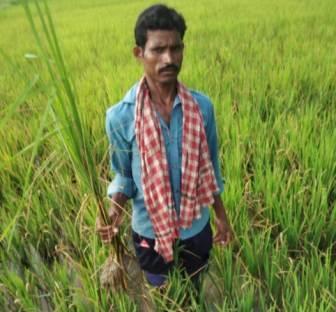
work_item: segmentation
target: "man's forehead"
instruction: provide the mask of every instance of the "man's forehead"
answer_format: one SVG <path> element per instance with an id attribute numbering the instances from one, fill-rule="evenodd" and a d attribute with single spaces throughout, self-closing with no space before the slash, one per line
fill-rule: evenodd
<path id="1" fill-rule="evenodd" d="M 175 30 L 147 30 L 147 43 L 156 44 L 178 43 L 182 42 L 181 37 L 179 32 Z"/>

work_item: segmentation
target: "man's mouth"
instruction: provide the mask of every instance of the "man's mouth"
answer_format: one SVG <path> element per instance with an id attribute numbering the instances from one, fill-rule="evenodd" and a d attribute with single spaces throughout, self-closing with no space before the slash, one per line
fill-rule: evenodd
<path id="1" fill-rule="evenodd" d="M 178 70 L 178 68 L 174 66 L 171 66 L 164 68 L 160 70 L 160 73 L 176 73 Z"/>

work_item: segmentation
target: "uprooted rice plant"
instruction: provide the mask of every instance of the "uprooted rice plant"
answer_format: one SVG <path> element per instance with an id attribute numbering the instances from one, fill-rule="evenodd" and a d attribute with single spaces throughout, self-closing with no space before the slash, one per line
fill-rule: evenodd
<path id="1" fill-rule="evenodd" d="M 220 157 L 226 184 L 223 196 L 237 239 L 228 249 L 214 249 L 199 304 L 192 296 L 187 305 L 190 311 L 336 311 L 336 143 L 336 7 L 331 0 L 313 1 L 234 1 L 197 1 L 167 1 L 185 15 L 188 27 L 185 40 L 186 48 L 181 80 L 189 86 L 207 93 L 215 105 L 220 143 Z M 151 3 L 147 1 L 62 1 L 48 1 L 49 12 L 43 1 L 31 1 L 25 6 L 16 1 L 4 1 L 0 6 L 0 136 L 1 140 L 0 151 L 0 306 L 6 311 L 127 311 L 154 310 L 185 311 L 189 284 L 176 272 L 172 273 L 170 287 L 163 291 L 146 289 L 138 268 L 126 250 L 132 251 L 129 234 L 130 222 L 127 211 L 120 239 L 110 248 L 103 247 L 95 232 L 95 219 L 109 203 L 105 196 L 105 189 L 111 177 L 108 160 L 108 147 L 104 128 L 105 110 L 119 100 L 127 90 L 141 75 L 141 67 L 132 59 L 133 27 L 138 13 Z M 112 263 L 111 254 L 118 254 L 117 260 L 125 260 L 123 267 L 127 274 L 118 276 L 122 289 L 103 286 L 102 271 L 107 257 Z"/>

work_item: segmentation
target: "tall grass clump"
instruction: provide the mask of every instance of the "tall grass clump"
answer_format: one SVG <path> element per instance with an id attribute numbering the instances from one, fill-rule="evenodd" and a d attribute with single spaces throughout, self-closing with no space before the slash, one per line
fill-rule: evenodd
<path id="1" fill-rule="evenodd" d="M 86 206 L 97 205 L 99 217 L 106 223 L 107 219 L 105 208 L 103 190 L 101 181 L 98 160 L 93 157 L 95 146 L 90 137 L 90 129 L 79 107 L 79 101 L 74 84 L 71 79 L 64 60 L 48 6 L 46 1 L 29 3 L 23 0 L 23 5 L 43 63 L 46 67 L 50 79 L 40 81 L 43 98 L 47 100 L 44 113 L 34 140 L 32 154 L 22 188 L 22 195 L 15 216 L 8 225 L 4 226 L 1 236 L 2 243 L 7 250 L 11 250 L 15 245 L 19 243 L 20 237 L 15 237 L 16 241 L 12 243 L 13 233 L 23 226 L 25 230 L 20 232 L 26 236 L 37 231 L 39 226 L 35 230 L 33 224 L 39 225 L 39 221 L 33 218 L 27 201 L 35 201 L 32 192 L 35 186 L 40 183 L 39 176 L 47 173 L 51 168 L 51 162 L 57 160 L 52 154 L 39 165 L 40 172 L 34 171 L 36 162 L 40 162 L 37 156 L 42 148 L 43 132 L 52 127 L 56 129 L 57 136 L 70 160 L 68 171 L 72 185 L 80 184 L 82 193 L 76 194 L 83 199 L 81 210 L 77 211 L 78 217 Z M 36 270 L 43 261 L 41 257 L 34 260 L 31 253 L 34 248 L 28 244 L 21 247 L 26 253 L 25 261 L 20 256 L 11 260 L 5 255 L 7 264 L 22 259 L 31 270 L 24 273 L 9 271 L 3 279 L 6 285 L 5 298 L 16 298 L 13 302 L 25 310 L 33 310 L 34 305 L 38 306 L 45 305 L 49 308 L 57 306 L 62 310 L 66 311 L 72 303 L 68 300 L 69 294 L 62 291 L 58 292 L 60 280 L 56 285 L 53 300 L 45 299 L 29 299 L 27 285 L 34 284 L 42 291 L 43 284 L 49 280 L 43 271 Z M 116 289 L 126 289 L 126 279 L 123 266 L 124 254 L 124 247 L 120 238 L 116 238 L 112 245 L 112 253 L 110 257 L 115 269 L 109 277 L 111 286 Z M 37 81 L 36 78 L 22 96 L 8 108 L 6 114 L 2 120 L 1 127 L 10 118 L 25 98 L 28 91 L 33 88 Z M 70 234 L 64 224 L 57 224 L 57 218 L 53 225 L 46 227 L 47 232 L 53 229 L 57 232 L 69 233 L 69 241 L 75 242 L 79 239 Z M 96 271 L 96 283 L 88 276 L 89 283 L 96 284 L 94 296 L 100 300 L 93 303 L 93 307 L 102 301 L 98 275 Z M 68 253 L 60 248 L 55 253 L 63 258 L 65 263 L 72 261 L 71 266 L 75 269 L 80 269 L 80 265 L 74 263 L 70 257 L 64 257 Z M 78 273 L 70 273 L 72 277 L 68 276 L 68 271 L 63 265 L 65 288 L 71 284 L 69 278 L 73 279 Z M 43 223 L 48 216 L 37 213 Z M 54 197 L 55 202 L 59 204 L 62 202 L 62 197 Z M 56 254 L 52 252 L 45 258 L 50 260 Z M 22 280 L 26 280 L 26 287 L 21 287 Z M 65 204 L 69 206 L 71 199 L 64 200 Z M 40 291 L 37 291 L 35 298 L 39 297 Z M 77 284 L 84 283 L 77 278 Z M 49 200 L 53 201 L 53 196 L 49 196 Z M 20 274 L 24 274 L 24 279 L 20 278 Z M 46 120 L 50 115 L 54 118 Z M 40 197 L 41 202 L 46 201 Z M 49 195 L 45 191 L 44 195 Z M 65 209 L 63 213 L 68 213 Z M 13 292 L 17 286 L 17 291 Z M 52 130 L 48 132 L 56 132 Z M 22 292 L 18 291 L 22 288 Z"/>
<path id="2" fill-rule="evenodd" d="M 42 29 L 42 36 L 39 32 L 30 7 L 27 2 L 24 2 L 25 11 L 35 38 L 48 70 L 52 84 L 51 95 L 53 103 L 52 107 L 55 119 L 55 125 L 59 130 L 60 138 L 68 154 L 73 166 L 73 170 L 79 183 L 83 185 L 83 189 L 87 191 L 87 195 L 93 198 L 98 208 L 99 216 L 106 225 L 109 221 L 105 209 L 103 192 L 96 161 L 93 156 L 94 144 L 90 138 L 89 128 L 85 119 L 80 111 L 80 107 L 75 85 L 72 81 L 68 70 L 65 63 L 52 19 L 51 14 L 46 1 L 42 1 L 42 5 L 38 1 L 34 1 L 35 6 L 40 24 Z M 123 270 L 124 245 L 119 238 L 115 238 L 113 244 L 114 261 L 109 264 L 117 266 L 111 277 L 111 283 L 115 288 L 122 287 L 124 290 L 126 286 L 126 281 Z"/>

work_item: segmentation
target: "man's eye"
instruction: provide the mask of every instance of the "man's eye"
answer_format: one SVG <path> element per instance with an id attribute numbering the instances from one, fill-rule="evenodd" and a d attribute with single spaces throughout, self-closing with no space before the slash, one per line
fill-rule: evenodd
<path id="1" fill-rule="evenodd" d="M 180 45 L 178 46 L 174 46 L 172 50 L 174 51 L 172 52 L 180 52 L 182 50 L 182 46 Z"/>
<path id="2" fill-rule="evenodd" d="M 164 49 L 165 48 L 159 47 L 155 48 L 154 47 L 154 52 L 159 53 L 163 53 Z"/>

